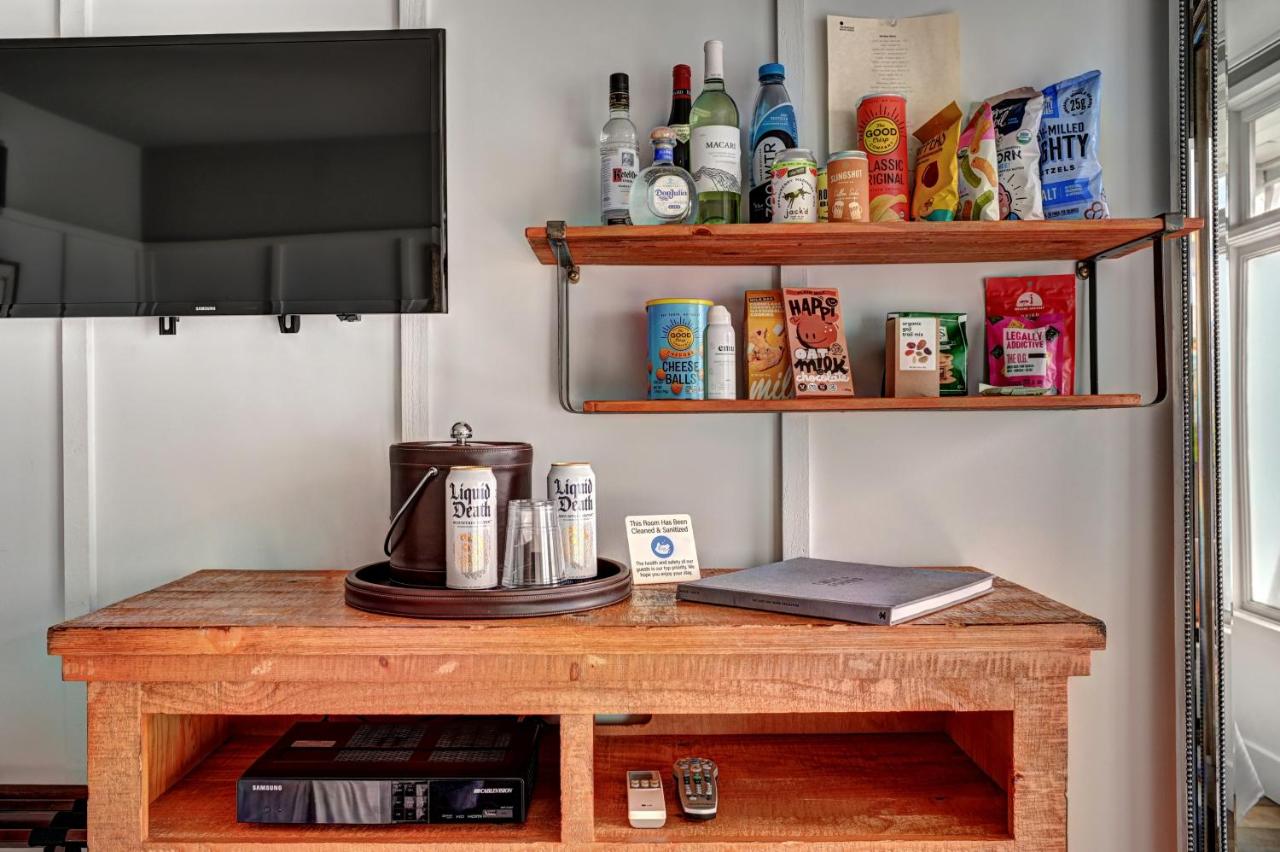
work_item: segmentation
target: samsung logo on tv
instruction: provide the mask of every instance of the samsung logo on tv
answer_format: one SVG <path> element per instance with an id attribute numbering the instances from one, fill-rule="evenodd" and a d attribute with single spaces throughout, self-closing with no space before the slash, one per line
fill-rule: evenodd
<path id="1" fill-rule="evenodd" d="M 218 309 L 216 306 L 204 305 L 195 305 L 195 311 L 200 312 L 214 312 Z"/>
<path id="2" fill-rule="evenodd" d="M 476 788 L 473 792 L 473 794 L 494 794 L 509 793 L 513 792 L 513 788 L 509 787 L 485 787 L 483 788 Z"/>
<path id="3" fill-rule="evenodd" d="M 284 787 L 280 784 L 256 784 L 256 783 L 251 786 L 252 791 L 282 791 Z"/>

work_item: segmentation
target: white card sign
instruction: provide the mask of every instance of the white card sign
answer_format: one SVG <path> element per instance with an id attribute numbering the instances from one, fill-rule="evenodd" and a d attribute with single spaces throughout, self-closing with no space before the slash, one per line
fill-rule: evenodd
<path id="1" fill-rule="evenodd" d="M 689 515 L 665 516 L 629 516 L 625 518 L 633 582 L 638 585 L 668 583 L 699 579 L 700 571 L 691 519 Z"/>

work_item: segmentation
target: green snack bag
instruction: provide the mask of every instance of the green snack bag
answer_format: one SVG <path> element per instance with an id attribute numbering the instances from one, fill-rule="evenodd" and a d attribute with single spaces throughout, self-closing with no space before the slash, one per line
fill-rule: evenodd
<path id="1" fill-rule="evenodd" d="M 968 314 L 962 313 L 911 311 L 900 311 L 887 314 L 888 319 L 899 317 L 914 318 L 937 318 L 939 325 L 939 383 L 941 396 L 964 396 L 968 393 L 966 380 L 968 351 L 966 327 Z"/>

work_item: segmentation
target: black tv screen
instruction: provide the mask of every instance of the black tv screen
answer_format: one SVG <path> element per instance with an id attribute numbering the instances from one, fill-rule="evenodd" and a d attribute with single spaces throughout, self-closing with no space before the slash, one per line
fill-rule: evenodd
<path id="1" fill-rule="evenodd" d="M 397 31 L 0 41 L 0 317 L 444 312 L 446 306 L 444 36 L 442 29 Z"/>

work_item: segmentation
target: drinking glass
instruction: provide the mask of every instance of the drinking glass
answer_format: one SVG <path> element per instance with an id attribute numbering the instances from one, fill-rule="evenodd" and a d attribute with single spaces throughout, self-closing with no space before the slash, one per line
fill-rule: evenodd
<path id="1" fill-rule="evenodd" d="M 558 525 L 558 518 L 554 503 L 548 500 L 511 500 L 508 507 L 506 544 L 502 569 L 501 585 L 505 588 L 541 587 L 559 585 L 564 579 L 565 565 Z"/>

